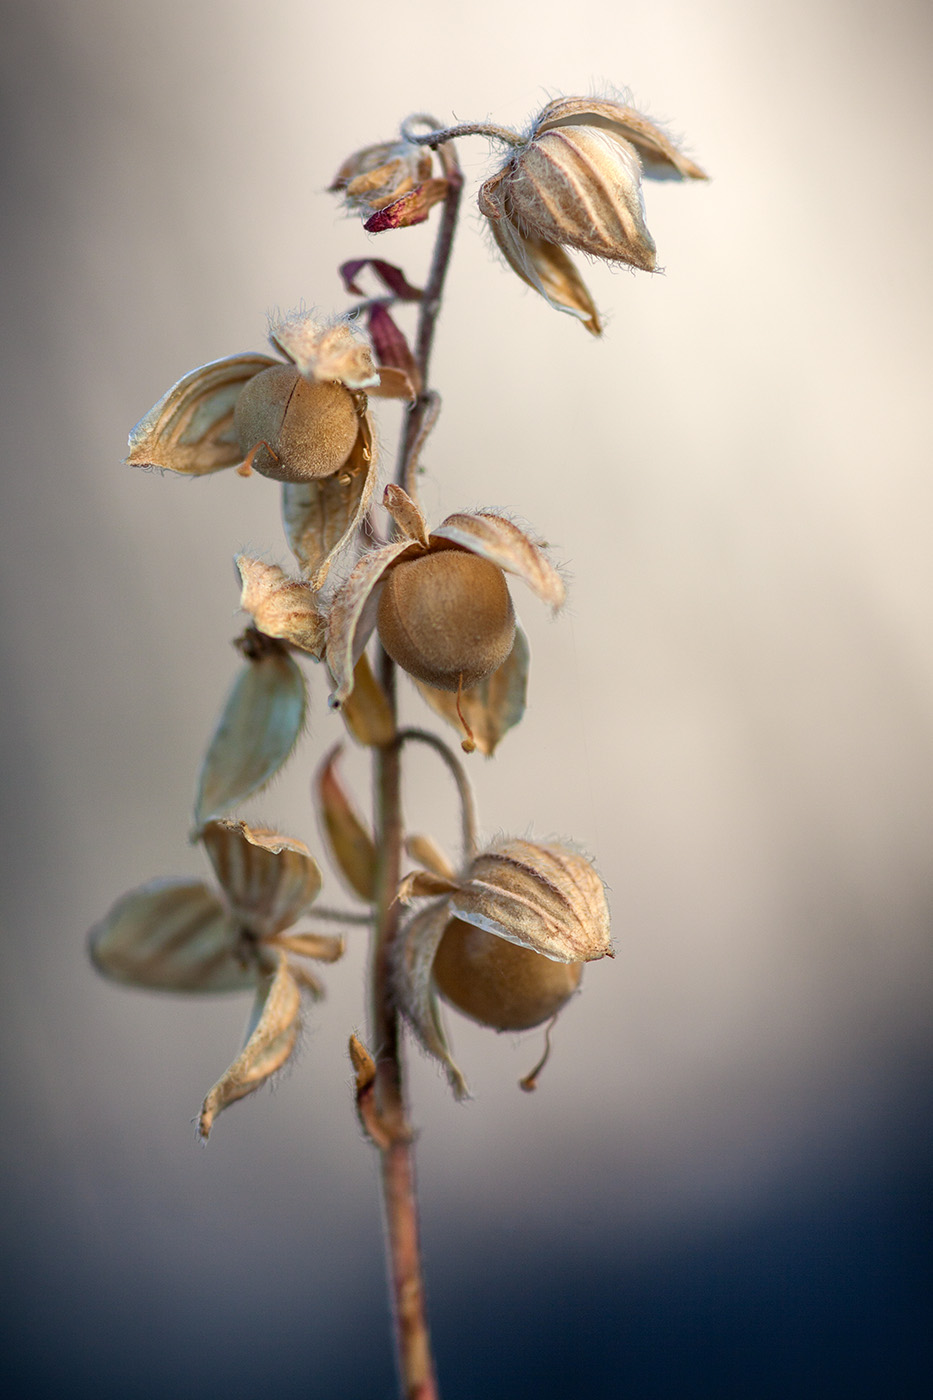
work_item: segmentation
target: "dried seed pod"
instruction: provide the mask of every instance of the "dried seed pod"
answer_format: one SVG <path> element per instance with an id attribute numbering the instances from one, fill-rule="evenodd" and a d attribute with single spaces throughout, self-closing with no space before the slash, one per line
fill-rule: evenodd
<path id="1" fill-rule="evenodd" d="M 379 602 L 377 630 L 386 652 L 410 675 L 440 689 L 451 691 L 478 683 L 501 665 L 511 650 L 515 633 L 515 615 L 503 572 L 498 566 L 479 556 L 457 548 L 438 550 L 398 562 L 389 572 Z"/>
<path id="2" fill-rule="evenodd" d="M 343 194 L 348 208 L 360 211 L 364 218 L 394 202 L 430 177 L 432 172 L 432 154 L 426 147 L 401 139 L 368 147 L 354 153 L 343 163 L 329 188 L 331 192 Z"/>
<path id="3" fill-rule="evenodd" d="M 282 482 L 303 482 L 331 476 L 347 463 L 356 442 L 360 424 L 354 395 L 340 382 L 308 382 L 294 366 L 284 365 L 267 369 L 250 380 L 237 399 L 233 423 L 244 457 L 250 457 L 251 465 L 263 475 Z"/>
<path id="4" fill-rule="evenodd" d="M 458 919 L 453 919 L 446 928 L 433 963 L 434 982 L 441 997 L 473 1020 L 501 1031 L 522 1031 L 539 1025 L 553 1017 L 579 987 L 583 963 L 560 963 Z"/>

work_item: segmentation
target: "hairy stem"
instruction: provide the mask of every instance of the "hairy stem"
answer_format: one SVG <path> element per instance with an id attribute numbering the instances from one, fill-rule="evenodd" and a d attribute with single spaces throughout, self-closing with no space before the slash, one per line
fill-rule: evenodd
<path id="1" fill-rule="evenodd" d="M 401 808 L 401 750 L 397 741 L 373 751 L 377 849 L 379 853 L 376 922 L 372 963 L 372 1018 L 375 1062 L 374 1107 L 378 1122 L 382 1188 L 398 1367 L 402 1400 L 437 1400 L 438 1394 L 429 1337 L 420 1249 L 412 1141 L 401 1052 L 399 1015 L 394 1002 L 391 974 L 392 955 L 399 928 L 399 906 L 395 896 L 400 878 L 403 831 Z M 414 465 L 436 398 L 427 387 L 430 354 L 455 232 L 462 180 L 454 148 L 445 147 L 440 157 L 448 185 L 428 280 L 420 304 L 415 356 L 421 373 L 422 392 L 406 414 L 396 471 L 396 482 L 414 487 Z M 380 648 L 378 673 L 393 714 L 397 718 L 395 663 Z"/>

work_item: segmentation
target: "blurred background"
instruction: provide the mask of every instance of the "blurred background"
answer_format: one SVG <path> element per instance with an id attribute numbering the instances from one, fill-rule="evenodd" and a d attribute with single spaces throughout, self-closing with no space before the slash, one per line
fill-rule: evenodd
<path id="1" fill-rule="evenodd" d="M 428 518 L 475 504 L 510 508 L 553 542 L 573 581 L 570 606 L 558 622 L 516 585 L 533 653 L 530 709 L 492 762 L 472 759 L 484 831 L 572 837 L 592 853 L 610 888 L 617 960 L 593 966 L 563 1018 L 537 1095 L 515 1087 L 541 1050 L 541 1034 L 496 1037 L 450 1014 L 451 1036 L 476 1098 L 458 1107 L 432 1065 L 411 1056 L 429 1298 L 445 1400 L 491 1397 L 905 1397 L 922 1393 L 930 1222 L 933 635 L 931 631 L 929 9 L 908 0 L 720 0 L 518 5 L 216 0 L 6 0 L 2 7 L 2 540 L 4 1131 L 6 1393 L 11 1397 L 393 1397 L 375 1166 L 352 1113 L 347 1034 L 364 1028 L 362 935 L 327 976 L 328 1002 L 310 1018 L 299 1063 L 280 1085 L 229 1111 L 202 1150 L 191 1123 L 205 1092 L 238 1048 L 249 1000 L 186 1001 L 106 985 L 88 967 L 84 935 L 122 892 L 156 875 L 206 873 L 187 837 L 197 766 L 238 662 L 229 643 L 241 627 L 231 556 L 244 548 L 287 566 L 275 486 L 227 473 L 194 482 L 121 467 L 127 430 L 182 373 L 212 358 L 263 346 L 268 310 L 344 304 L 336 265 L 371 251 L 423 279 L 433 226 L 370 238 L 323 192 L 348 152 L 391 136 L 409 111 L 522 125 L 549 97 L 627 85 L 714 176 L 710 186 L 647 185 L 645 198 L 664 276 L 584 269 L 608 328 L 598 343 L 501 269 L 482 235 L 472 193 L 491 165 L 485 140 L 460 143 L 469 189 L 434 360 L 445 409 L 425 456 Z M 308 798 L 309 773 L 341 730 L 315 672 L 309 735 L 284 778 L 246 810 L 320 846 Z M 410 825 L 454 841 L 453 796 L 435 759 L 416 754 L 405 793 Z M 386 468 L 398 433 L 399 408 L 379 409 Z M 366 800 L 366 763 L 351 753 L 345 773 Z M 409 687 L 407 718 L 433 724 Z"/>

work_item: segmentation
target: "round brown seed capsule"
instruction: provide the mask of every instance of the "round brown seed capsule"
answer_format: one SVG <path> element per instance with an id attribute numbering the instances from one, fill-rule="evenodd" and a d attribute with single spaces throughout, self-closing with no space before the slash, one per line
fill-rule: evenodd
<path id="1" fill-rule="evenodd" d="M 583 963 L 558 963 L 534 951 L 517 945 L 459 919 L 453 919 L 446 927 L 433 963 L 433 977 L 438 991 L 445 1000 L 475 1021 L 502 1031 L 519 1031 L 534 1027 L 550 1019 L 565 1003 L 580 985 Z"/>
<path id="2" fill-rule="evenodd" d="M 359 422 L 354 398 L 344 385 L 336 382 L 308 383 L 293 366 L 283 365 L 263 370 L 246 384 L 237 399 L 234 416 L 234 426 L 244 458 L 248 456 L 257 443 L 266 442 L 271 451 L 260 450 L 251 461 L 255 469 L 270 478 L 286 482 L 299 482 L 330 476 L 346 464 L 357 438 Z"/>
<path id="3" fill-rule="evenodd" d="M 414 677 L 440 689 L 452 691 L 478 683 L 501 665 L 512 650 L 515 632 L 515 616 L 503 571 L 487 560 L 466 551 L 454 548 L 438 550 L 395 564 L 389 572 L 378 604 L 378 634 L 387 653 L 400 667 Z"/>

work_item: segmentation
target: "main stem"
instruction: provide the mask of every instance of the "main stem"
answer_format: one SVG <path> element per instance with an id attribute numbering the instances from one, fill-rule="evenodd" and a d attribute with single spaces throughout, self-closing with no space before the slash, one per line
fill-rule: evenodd
<path id="1" fill-rule="evenodd" d="M 399 1019 L 391 984 L 392 949 L 398 934 L 399 912 L 396 893 L 400 879 L 403 830 L 401 807 L 401 748 L 396 742 L 373 751 L 377 848 L 379 852 L 378 913 L 372 960 L 372 1018 L 376 1067 L 375 1106 L 380 1128 L 378 1141 L 398 1370 L 403 1400 L 439 1400 L 427 1319 L 419 1237 L 412 1135 L 407 1105 Z M 423 389 L 405 416 L 396 472 L 398 485 L 409 481 L 415 473 L 409 470 L 433 398 L 427 388 L 430 353 L 456 226 L 462 179 L 453 146 L 441 147 L 440 157 L 449 187 L 438 230 L 431 269 L 420 306 L 415 353 Z M 390 657 L 380 649 L 379 676 L 394 716 L 397 720 L 396 667 Z"/>

